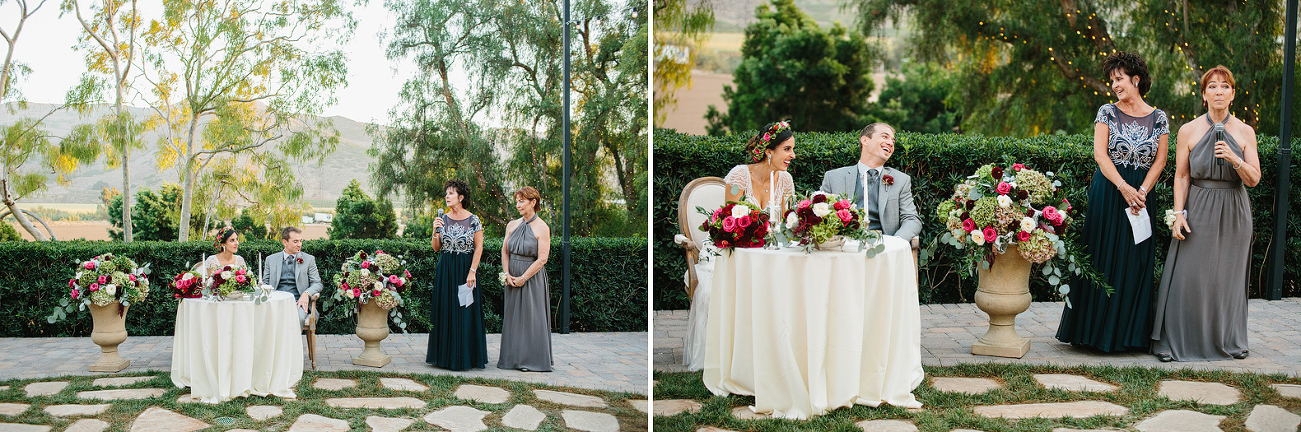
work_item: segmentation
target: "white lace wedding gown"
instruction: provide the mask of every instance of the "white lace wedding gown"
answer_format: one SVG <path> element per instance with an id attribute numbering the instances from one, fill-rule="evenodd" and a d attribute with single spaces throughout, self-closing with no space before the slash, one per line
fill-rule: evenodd
<path id="1" fill-rule="evenodd" d="M 711 242 L 706 241 L 698 262 L 695 266 L 698 282 L 692 300 L 687 323 L 683 361 L 689 371 L 703 370 L 706 344 L 707 321 L 714 264 L 718 251 Z M 739 186 L 744 200 L 757 205 L 749 170 L 746 165 L 739 165 L 730 170 L 724 180 L 730 189 L 731 185 Z M 785 171 L 776 171 L 774 177 L 777 186 L 767 201 L 771 205 L 779 206 L 784 197 L 791 196 L 795 193 L 792 176 Z"/>

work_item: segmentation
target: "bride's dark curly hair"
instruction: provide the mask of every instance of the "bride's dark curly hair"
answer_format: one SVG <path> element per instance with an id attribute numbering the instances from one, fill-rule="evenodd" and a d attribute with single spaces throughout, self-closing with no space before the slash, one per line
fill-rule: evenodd
<path id="1" fill-rule="evenodd" d="M 1152 80 L 1149 74 L 1148 66 L 1142 57 L 1135 53 L 1123 52 L 1117 52 L 1108 56 L 1103 60 L 1102 67 L 1105 76 L 1109 80 L 1113 71 L 1120 70 L 1132 77 L 1139 77 L 1140 81 L 1136 86 L 1141 97 L 1145 97 L 1152 84 Z"/>
<path id="2" fill-rule="evenodd" d="M 781 121 L 767 124 L 755 136 L 748 140 L 745 149 L 750 161 L 756 163 L 761 161 L 766 158 L 765 150 L 774 149 L 780 144 L 793 136 L 793 132 L 788 121 Z"/>

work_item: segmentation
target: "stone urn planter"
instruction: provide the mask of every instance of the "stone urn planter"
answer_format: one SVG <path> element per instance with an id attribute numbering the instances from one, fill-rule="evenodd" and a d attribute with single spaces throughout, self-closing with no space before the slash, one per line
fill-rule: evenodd
<path id="1" fill-rule="evenodd" d="M 1016 245 L 1010 245 L 1004 254 L 996 255 L 994 261 L 989 270 L 977 269 L 979 280 L 975 301 L 978 308 L 989 315 L 989 330 L 973 344 L 972 354 L 1018 358 L 1022 357 L 1029 351 L 1030 341 L 1019 336 L 1015 329 L 1015 317 L 1028 309 L 1031 302 L 1031 296 L 1029 292 L 1029 279 L 1031 263 L 1021 256 Z"/>
<path id="2" fill-rule="evenodd" d="M 374 300 L 359 305 L 357 330 L 356 335 L 365 342 L 365 347 L 362 353 L 357 357 L 353 358 L 353 364 L 374 367 L 383 367 L 391 361 L 391 357 L 382 351 L 380 342 L 389 335 L 388 318 L 389 311 L 378 306 Z"/>
<path id="3" fill-rule="evenodd" d="M 840 235 L 830 237 L 826 242 L 815 245 L 815 249 L 822 251 L 842 251 L 845 243 L 845 238 Z"/>
<path id="4" fill-rule="evenodd" d="M 130 361 L 119 356 L 117 347 L 127 338 L 128 334 L 125 328 L 125 320 L 126 308 L 115 302 L 105 306 L 98 306 L 92 303 L 89 307 L 93 320 L 92 341 L 101 347 L 101 357 L 89 366 L 88 371 L 93 372 L 118 372 L 130 366 Z M 118 314 L 120 306 L 122 313 Z"/>

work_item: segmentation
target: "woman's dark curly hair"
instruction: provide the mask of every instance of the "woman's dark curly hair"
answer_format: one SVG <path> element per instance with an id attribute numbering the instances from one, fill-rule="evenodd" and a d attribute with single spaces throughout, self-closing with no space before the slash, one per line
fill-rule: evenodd
<path id="1" fill-rule="evenodd" d="M 747 158 L 753 163 L 757 163 L 763 161 L 767 156 L 764 150 L 774 149 L 784 141 L 793 137 L 793 132 L 788 121 L 782 121 L 767 124 L 754 136 L 748 140 L 745 147 Z"/>
<path id="2" fill-rule="evenodd" d="M 1108 56 L 1103 60 L 1102 67 L 1105 76 L 1110 79 L 1113 71 L 1120 70 L 1132 77 L 1138 77 L 1140 80 L 1136 87 L 1137 87 L 1141 97 L 1145 97 L 1151 87 L 1152 83 L 1147 64 L 1142 57 L 1135 53 L 1123 52 L 1117 52 Z"/>
<path id="3" fill-rule="evenodd" d="M 215 237 L 214 247 L 219 250 L 222 250 L 224 244 L 231 236 L 235 235 L 235 230 L 231 227 L 227 226 L 222 228 L 215 234 L 214 239 Z"/>
<path id="4" fill-rule="evenodd" d="M 445 191 L 450 188 L 454 188 L 457 194 L 462 197 L 462 202 L 461 200 L 462 207 L 468 210 L 470 203 L 470 191 L 467 183 L 461 180 L 455 179 L 447 181 L 444 185 L 443 190 Z"/>

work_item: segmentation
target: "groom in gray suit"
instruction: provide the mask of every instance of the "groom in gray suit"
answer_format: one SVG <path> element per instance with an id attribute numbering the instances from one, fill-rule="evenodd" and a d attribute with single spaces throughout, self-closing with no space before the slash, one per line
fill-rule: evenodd
<path id="1" fill-rule="evenodd" d="M 309 300 L 313 294 L 318 294 L 324 289 L 314 257 L 302 251 L 302 231 L 298 228 L 290 226 L 281 230 L 281 239 L 284 249 L 265 258 L 261 279 L 263 284 L 273 286 L 276 290 L 289 292 L 299 299 L 297 303 L 300 325 L 305 324 L 308 314 Z"/>
<path id="2" fill-rule="evenodd" d="M 875 123 L 862 128 L 859 138 L 861 150 L 859 162 L 855 165 L 839 168 L 825 173 L 820 190 L 826 192 L 839 195 L 852 194 L 858 207 L 866 210 L 869 229 L 880 230 L 883 234 L 900 237 L 907 241 L 920 234 L 922 224 L 913 201 L 910 177 L 902 172 L 884 166 L 894 151 L 894 129 L 885 123 Z"/>

